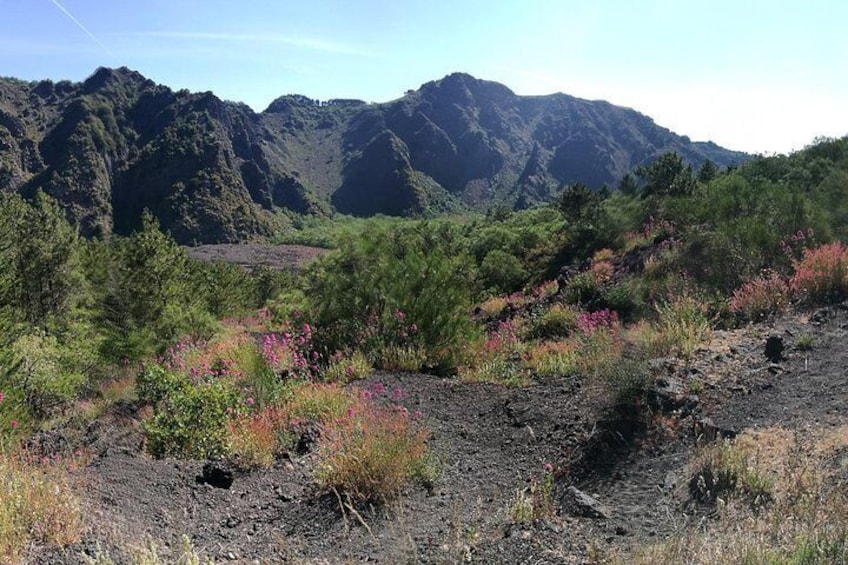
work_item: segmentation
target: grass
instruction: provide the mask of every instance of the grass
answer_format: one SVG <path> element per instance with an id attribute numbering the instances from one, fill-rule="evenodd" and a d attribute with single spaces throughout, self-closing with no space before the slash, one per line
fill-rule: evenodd
<path id="1" fill-rule="evenodd" d="M 20 561 L 28 545 L 35 543 L 62 548 L 78 542 L 84 530 L 84 512 L 72 489 L 69 475 L 64 462 L 38 464 L 19 454 L 0 453 L 0 554 L 11 563 Z"/>
<path id="2" fill-rule="evenodd" d="M 555 507 L 553 497 L 554 492 L 553 485 L 553 469 L 550 464 L 546 464 L 543 473 L 532 478 L 529 487 L 517 491 L 514 499 L 509 506 L 509 514 L 512 521 L 518 524 L 531 524 L 537 520 L 550 519 L 555 515 Z"/>
<path id="3" fill-rule="evenodd" d="M 330 382 L 346 383 L 355 380 L 363 379 L 373 372 L 373 367 L 364 354 L 358 351 L 356 351 L 348 355 L 339 355 L 330 362 L 325 372 L 325 379 Z"/>
<path id="4" fill-rule="evenodd" d="M 708 309 L 700 299 L 687 293 L 683 293 L 668 300 L 664 303 L 657 306 L 658 319 L 657 326 L 660 336 L 660 348 L 670 353 L 675 353 L 685 359 L 690 359 L 698 347 L 709 339 L 711 333 L 712 321 L 708 314 Z"/>
<path id="5" fill-rule="evenodd" d="M 318 445 L 317 481 L 323 489 L 342 493 L 355 501 L 381 504 L 393 499 L 414 479 L 432 481 L 432 469 L 427 456 L 427 446 L 428 432 L 400 406 L 368 405 L 364 403 L 351 408 L 344 417 L 324 426 Z"/>
<path id="6" fill-rule="evenodd" d="M 795 344 L 796 348 L 800 351 L 811 351 L 815 344 L 815 340 L 814 336 L 810 333 L 802 333 L 797 339 Z"/>
<path id="7" fill-rule="evenodd" d="M 579 350 L 573 341 L 547 341 L 535 345 L 529 349 L 523 361 L 524 366 L 538 377 L 542 378 L 572 375 L 579 369 Z"/>
<path id="8" fill-rule="evenodd" d="M 133 565 L 215 565 L 211 559 L 203 559 L 195 549 L 188 536 L 183 535 L 181 539 L 180 552 L 174 560 L 165 561 L 159 555 L 159 550 L 155 542 L 149 541 L 144 545 L 129 551 Z M 80 555 L 87 565 L 115 565 L 115 562 L 108 551 L 104 551 L 99 543 L 94 556 Z"/>
<path id="9" fill-rule="evenodd" d="M 848 493 L 842 480 L 837 480 L 838 469 L 830 463 L 848 446 L 848 428 L 813 430 L 802 433 L 775 427 L 744 433 L 732 443 L 710 447 L 692 466 L 696 473 L 706 462 L 718 471 L 736 475 L 735 487 L 716 499 L 716 519 L 695 524 L 664 542 L 640 548 L 633 552 L 614 556 L 615 563 L 666 565 L 685 563 L 695 565 L 719 564 L 820 565 L 848 562 Z M 752 491 L 767 489 L 770 499 L 764 504 L 752 504 Z"/>

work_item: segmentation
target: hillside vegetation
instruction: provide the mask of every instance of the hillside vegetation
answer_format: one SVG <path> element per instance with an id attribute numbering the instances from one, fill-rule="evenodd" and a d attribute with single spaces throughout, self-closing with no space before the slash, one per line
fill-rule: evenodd
<path id="1" fill-rule="evenodd" d="M 713 334 L 743 340 L 778 320 L 794 351 L 810 351 L 831 334 L 799 334 L 804 322 L 783 322 L 786 313 L 802 313 L 819 331 L 842 314 L 827 307 L 848 299 L 848 138 L 821 141 L 791 156 L 759 157 L 737 167 L 689 166 L 679 154 L 666 153 L 638 168 L 613 192 L 570 183 L 547 205 L 520 211 L 497 207 L 487 214 L 421 220 L 377 218 L 333 224 L 304 219 L 300 229 L 277 236 L 332 248 L 295 274 L 192 260 L 153 215 L 144 213 L 136 230 L 104 240 L 82 238 L 54 199 L 40 190 L 29 200 L 7 193 L 0 204 L 0 328 L 0 552 L 16 562 L 148 562 L 158 551 L 172 559 L 228 558 L 258 559 L 274 539 L 290 539 L 273 554 L 280 559 L 337 558 L 333 535 L 348 542 L 349 556 L 425 562 L 542 558 L 555 563 L 579 554 L 582 561 L 676 559 L 690 551 L 694 562 L 748 562 L 754 554 L 778 563 L 828 563 L 846 559 L 845 498 L 822 468 L 814 481 L 783 484 L 799 475 L 773 476 L 751 462 L 761 436 L 700 448 L 731 431 L 695 418 L 710 399 L 729 414 L 758 399 L 739 395 L 708 371 L 736 354 L 755 364 L 761 344 L 710 349 Z M 652 514 L 667 544 L 634 549 L 614 541 L 625 534 L 639 547 L 652 535 L 635 519 L 619 522 L 573 487 L 602 489 L 653 475 L 639 475 L 663 449 L 684 461 L 686 516 L 713 516 L 719 526 L 687 522 L 678 529 Z M 88 513 L 93 508 L 151 536 L 148 546 L 132 547 Z M 744 537 L 720 520 L 735 516 L 755 524 L 762 537 Z M 433 530 L 452 516 L 477 521 L 480 529 L 461 524 L 435 542 Z M 767 366 L 777 393 L 784 355 L 782 344 Z M 255 485 L 240 498 L 208 493 L 235 483 Z M 810 456 L 848 444 L 835 435 L 826 446 L 797 448 Z M 551 547 L 564 524 L 573 529 L 575 545 Z M 185 519 L 144 513 L 174 503 Z M 833 504 L 815 514 L 803 501 L 818 501 L 825 492 Z M 249 543 L 221 536 L 229 529 L 265 542 Z M 615 537 L 592 525 L 597 519 L 614 525 Z M 173 538 L 191 530 L 196 547 Z M 737 380 L 760 375 L 735 366 Z M 423 513 L 420 518 L 402 512 L 407 502 Z M 123 506 L 115 493 L 137 498 Z M 87 491 L 76 483 L 94 476 Z"/>
<path id="2" fill-rule="evenodd" d="M 693 143 L 632 110 L 563 95 L 519 97 L 502 85 L 458 73 L 430 82 L 394 101 L 377 105 L 355 100 L 316 101 L 300 95 L 281 96 L 259 114 L 242 104 L 222 101 L 210 93 L 175 92 L 130 70 L 101 68 L 82 83 L 0 79 L 0 189 L 32 197 L 39 189 L 54 198 L 84 235 L 129 234 L 140 226 L 142 210 L 149 209 L 166 231 L 182 244 L 233 242 L 267 234 L 290 221 L 292 214 L 325 216 L 329 214 L 422 216 L 503 206 L 519 209 L 550 201 L 561 186 L 581 181 L 594 190 L 613 185 L 627 172 L 673 150 L 696 167 L 707 158 L 719 166 L 743 162 L 749 156 L 707 143 Z"/>

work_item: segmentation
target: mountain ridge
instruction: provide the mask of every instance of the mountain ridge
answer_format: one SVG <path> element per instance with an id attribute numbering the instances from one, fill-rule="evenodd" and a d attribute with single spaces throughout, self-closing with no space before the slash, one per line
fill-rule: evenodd
<path id="1" fill-rule="evenodd" d="M 41 189 L 57 199 L 86 235 L 104 236 L 134 230 L 145 207 L 181 242 L 233 242 L 270 232 L 270 212 L 279 207 L 297 213 L 327 213 L 412 215 L 485 208 L 497 204 L 520 208 L 548 201 L 564 185 L 580 182 L 594 188 L 613 184 L 626 173 L 668 151 L 676 151 L 694 166 L 708 158 L 721 167 L 746 160 L 750 156 L 675 134 L 639 112 L 602 101 L 588 101 L 562 93 L 523 97 L 501 84 L 457 72 L 427 83 L 390 102 L 370 103 L 353 99 L 336 99 L 320 102 L 299 94 L 281 95 L 259 113 L 242 103 L 222 100 L 210 92 L 175 91 L 125 67 L 114 69 L 101 67 L 81 83 L 0 79 L 0 190 L 32 194 Z"/>

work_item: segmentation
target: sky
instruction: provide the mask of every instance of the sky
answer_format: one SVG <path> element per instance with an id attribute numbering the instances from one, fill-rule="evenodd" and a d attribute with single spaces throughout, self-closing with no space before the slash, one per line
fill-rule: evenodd
<path id="1" fill-rule="evenodd" d="M 407 90 L 457 71 L 505 84 L 518 94 L 532 95 L 562 92 L 582 98 L 604 100 L 641 111 L 661 125 L 697 141 L 713 141 L 728 148 L 763 154 L 785 153 L 802 148 L 820 136 L 848 136 L 848 41 L 843 30 L 848 19 L 848 2 L 841 0 L 780 1 L 566 0 L 229 0 L 0 0 L 0 75 L 24 79 L 83 80 L 99 66 L 126 66 L 175 89 L 210 90 L 224 99 L 243 102 L 260 111 L 279 95 L 297 93 L 320 99 L 353 98 L 379 103 L 399 98 Z"/>

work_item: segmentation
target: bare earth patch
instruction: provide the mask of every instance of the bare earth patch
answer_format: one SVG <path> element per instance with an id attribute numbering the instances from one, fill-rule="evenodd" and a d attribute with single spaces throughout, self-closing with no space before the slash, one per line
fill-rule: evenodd
<path id="1" fill-rule="evenodd" d="M 246 244 L 211 244 L 185 248 L 191 258 L 206 261 L 220 261 L 238 265 L 248 268 L 263 266 L 279 270 L 297 271 L 316 258 L 327 252 L 327 249 L 298 245 L 273 245 L 244 243 Z"/>

